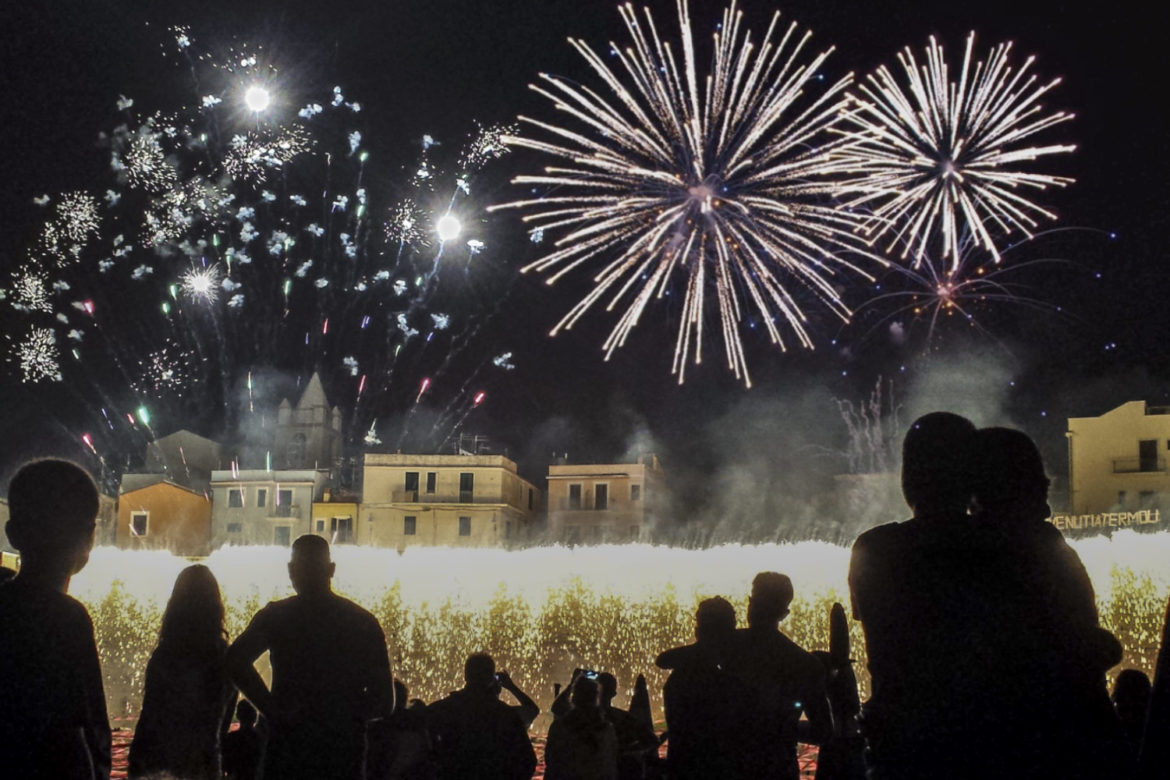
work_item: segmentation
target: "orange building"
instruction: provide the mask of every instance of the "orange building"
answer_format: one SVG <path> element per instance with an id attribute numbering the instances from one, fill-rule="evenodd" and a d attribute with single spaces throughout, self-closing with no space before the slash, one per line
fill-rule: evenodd
<path id="1" fill-rule="evenodd" d="M 204 495 L 166 480 L 160 475 L 159 481 L 121 494 L 118 504 L 116 542 L 118 547 L 133 549 L 167 549 L 177 554 L 189 556 L 206 555 L 210 552 L 211 532 L 211 503 Z"/>

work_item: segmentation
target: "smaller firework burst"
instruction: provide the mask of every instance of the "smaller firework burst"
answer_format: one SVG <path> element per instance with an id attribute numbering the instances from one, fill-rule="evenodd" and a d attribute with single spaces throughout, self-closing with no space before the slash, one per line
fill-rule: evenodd
<path id="1" fill-rule="evenodd" d="M 134 384 L 138 392 L 155 397 L 170 395 L 182 398 L 199 380 L 199 372 L 194 369 L 197 360 L 195 354 L 174 343 L 168 343 L 163 347 L 148 354 L 139 364 L 140 375 Z"/>
<path id="2" fill-rule="evenodd" d="M 57 265 L 64 266 L 78 260 L 89 241 L 98 235 L 100 222 L 97 199 L 88 193 L 80 192 L 68 192 L 57 198 L 52 217 L 46 222 L 41 235 L 41 251 L 53 258 Z"/>
<path id="3" fill-rule="evenodd" d="M 23 268 L 13 280 L 10 291 L 10 300 L 13 307 L 22 312 L 35 312 L 50 313 L 52 309 L 49 285 L 44 274 L 34 269 Z"/>
<path id="4" fill-rule="evenodd" d="M 498 124 L 484 127 L 477 122 L 477 131 L 473 136 L 471 141 L 461 151 L 458 163 L 461 170 L 469 172 L 477 171 L 490 161 L 495 160 L 509 153 L 510 149 L 504 142 L 504 137 L 517 134 L 521 127 L 517 124 Z"/>
<path id="5" fill-rule="evenodd" d="M 384 226 L 385 233 L 388 240 L 416 247 L 425 247 L 427 243 L 427 215 L 415 200 L 407 198 L 398 202 L 390 211 Z"/>
<path id="6" fill-rule="evenodd" d="M 196 267 L 191 269 L 182 276 L 181 283 L 182 289 L 186 296 L 192 300 L 210 305 L 218 301 L 220 293 L 222 276 L 218 267 L 214 265 L 203 267 Z"/>
<path id="7" fill-rule="evenodd" d="M 148 122 L 131 134 L 125 149 L 118 158 L 123 168 L 127 183 L 130 187 L 154 193 L 161 192 L 174 185 L 177 178 L 177 173 L 173 165 L 168 162 L 160 141 L 160 134 L 154 131 L 152 123 Z"/>
<path id="8" fill-rule="evenodd" d="M 13 358 L 19 367 L 23 383 L 33 383 L 45 380 L 56 381 L 62 380 L 59 352 L 54 331 L 48 328 L 32 327 L 25 338 L 14 345 Z"/>
<path id="9" fill-rule="evenodd" d="M 233 136 L 223 163 L 224 169 L 235 179 L 259 184 L 267 181 L 273 174 L 298 156 L 311 151 L 313 147 L 312 138 L 302 126 L 268 127 Z"/>

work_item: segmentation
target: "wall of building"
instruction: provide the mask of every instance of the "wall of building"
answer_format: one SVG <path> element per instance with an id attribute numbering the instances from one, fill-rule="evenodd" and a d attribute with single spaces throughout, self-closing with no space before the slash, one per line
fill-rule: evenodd
<path id="1" fill-rule="evenodd" d="M 1137 510 L 1159 505 L 1170 508 L 1170 407 L 1149 407 L 1141 400 L 1122 405 L 1098 417 L 1070 418 L 1068 424 L 1070 505 L 1072 514 L 1081 514 Z M 1142 456 L 1140 441 L 1153 441 L 1146 458 Z"/>
<path id="2" fill-rule="evenodd" d="M 360 525 L 359 504 L 355 501 L 341 501 L 323 500 L 312 503 L 312 532 L 327 539 L 334 544 L 352 544 L 359 543 Z"/>
<path id="3" fill-rule="evenodd" d="M 359 533 L 359 543 L 399 548 L 418 545 L 493 546 L 520 540 L 527 534 L 533 515 L 542 505 L 541 491 L 517 474 L 515 463 L 499 455 L 395 455 L 372 454 L 366 456 L 363 477 L 362 527 Z M 469 493 L 461 490 L 462 474 L 472 474 L 472 489 Z M 407 489 L 407 473 L 417 474 L 417 489 Z M 413 533 L 407 533 L 407 518 L 414 518 Z M 466 534 L 461 533 L 461 518 L 467 518 L 463 523 Z"/>
<path id="4" fill-rule="evenodd" d="M 628 464 L 599 464 L 555 465 L 549 466 L 548 485 L 548 531 L 550 538 L 570 543 L 629 540 L 645 537 L 658 504 L 663 498 L 661 471 L 642 463 Z M 599 509 L 596 501 L 598 484 L 606 488 L 606 506 Z M 580 504 L 572 500 L 572 486 L 580 488 Z"/>
<path id="5" fill-rule="evenodd" d="M 209 554 L 211 543 L 211 503 L 202 495 L 166 482 L 160 482 L 154 485 L 123 494 L 118 502 L 116 532 L 116 545 L 128 549 L 166 549 L 180 555 L 193 556 Z M 137 535 L 131 531 L 132 516 L 139 512 L 147 513 L 146 535 Z"/>
<path id="6" fill-rule="evenodd" d="M 312 503 L 321 496 L 329 472 L 310 470 L 278 471 L 234 471 L 217 471 L 212 473 L 212 549 L 224 545 L 266 545 L 290 543 L 299 536 L 311 532 Z M 243 490 L 243 506 L 232 507 L 229 493 L 234 490 Z M 280 491 L 291 491 L 291 501 L 279 502 Z M 260 490 L 265 491 L 263 506 L 259 502 Z"/>

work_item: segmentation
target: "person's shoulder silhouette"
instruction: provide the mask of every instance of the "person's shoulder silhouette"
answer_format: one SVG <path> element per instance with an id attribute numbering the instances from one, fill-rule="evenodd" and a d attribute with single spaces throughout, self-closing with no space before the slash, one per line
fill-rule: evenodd
<path id="1" fill-rule="evenodd" d="M 8 494 L 10 517 L 5 530 L 11 543 L 21 554 L 21 568 L 16 577 L 0 586 L 0 687 L 8 704 L 0 709 L 0 763 L 6 776 L 18 777 L 105 778 L 109 776 L 111 748 L 108 717 L 92 622 L 84 606 L 65 594 L 71 577 L 86 565 L 94 539 L 98 501 L 97 487 L 88 473 L 71 462 L 48 459 L 25 464 L 10 481 Z"/>
<path id="2" fill-rule="evenodd" d="M 531 777 L 536 765 L 535 753 L 520 714 L 499 699 L 494 659 L 485 653 L 477 653 L 468 657 L 464 669 L 465 687 L 427 707 L 427 720 L 436 756 L 438 775 L 443 780 L 526 780 Z"/>

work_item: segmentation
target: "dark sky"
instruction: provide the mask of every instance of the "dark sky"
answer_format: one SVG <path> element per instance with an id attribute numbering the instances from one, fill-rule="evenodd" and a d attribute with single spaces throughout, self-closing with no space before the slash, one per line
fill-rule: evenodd
<path id="1" fill-rule="evenodd" d="M 984 321 L 997 339 L 971 339 L 958 327 L 924 356 L 921 340 L 895 345 L 883 329 L 818 323 L 817 353 L 780 355 L 762 342 L 747 344 L 757 387 L 745 392 L 712 358 L 679 389 L 669 374 L 676 314 L 654 309 L 611 363 L 602 363 L 599 347 L 612 320 L 596 315 L 570 334 L 551 341 L 543 336 L 572 300 L 573 288 L 551 293 L 533 277 L 519 279 L 497 320 L 519 368 L 494 386 L 492 400 L 473 427 L 495 435 L 538 479 L 547 452 L 568 450 L 578 460 L 619 456 L 638 430 L 681 474 L 706 474 L 737 445 L 774 430 L 780 451 L 809 442 L 837 447 L 842 435 L 831 397 L 861 398 L 879 375 L 894 376 L 909 409 L 940 396 L 922 388 L 956 385 L 955 408 L 996 409 L 982 423 L 1011 422 L 1041 438 L 1050 457 L 1059 459 L 1064 416 L 1097 414 L 1125 400 L 1166 398 L 1168 316 L 1164 240 L 1170 208 L 1164 74 L 1170 33 L 1134 5 L 1036 2 L 835 2 L 798 0 L 780 5 L 782 14 L 814 29 L 818 44 L 837 46 L 829 70 L 863 74 L 909 44 L 919 51 L 933 33 L 957 54 L 968 30 L 976 30 L 983 47 L 1011 38 L 1018 57 L 1035 53 L 1040 76 L 1066 79 L 1046 103 L 1077 113 L 1076 121 L 1053 134 L 1078 144 L 1078 151 L 1053 167 L 1078 179 L 1070 189 L 1046 196 L 1063 227 L 1087 228 L 1040 243 L 1028 258 L 1056 256 L 1067 262 L 1022 273 L 1028 295 L 1062 307 L 1063 316 L 1018 305 L 988 313 Z M 159 48 L 169 24 L 187 24 L 200 42 L 244 40 L 262 43 L 287 69 L 324 82 L 335 79 L 366 106 L 380 158 L 408 162 L 423 132 L 450 139 L 468 132 L 472 118 L 491 123 L 549 110 L 526 86 L 540 70 L 588 80 L 586 66 L 564 40 L 571 34 L 599 46 L 625 35 L 612 3 L 557 0 L 306 2 L 302 0 L 171 2 L 37 0 L 5 4 L 0 13 L 0 183 L 0 262 L 15 263 L 37 220 L 33 196 L 85 186 L 107 162 L 95 146 L 96 132 L 112 124 L 113 104 L 121 93 L 147 104 L 164 104 L 177 74 L 160 67 Z M 6 463 L 33 450 L 57 450 L 81 459 L 74 426 L 87 412 L 61 408 L 47 421 L 44 405 L 17 384 L 4 382 Z M 961 380 L 963 368 L 987 377 L 984 360 L 1004 369 L 1002 395 L 990 400 L 962 397 L 983 386 Z M 536 256 L 513 221 L 499 225 L 516 267 Z M 824 398 L 824 421 L 783 413 L 809 395 Z M 723 4 L 694 0 L 696 27 L 713 24 Z M 775 5 L 744 2 L 753 29 L 761 30 Z M 652 3 L 663 27 L 672 27 L 673 2 Z M 793 426 L 821 429 L 794 438 Z"/>

